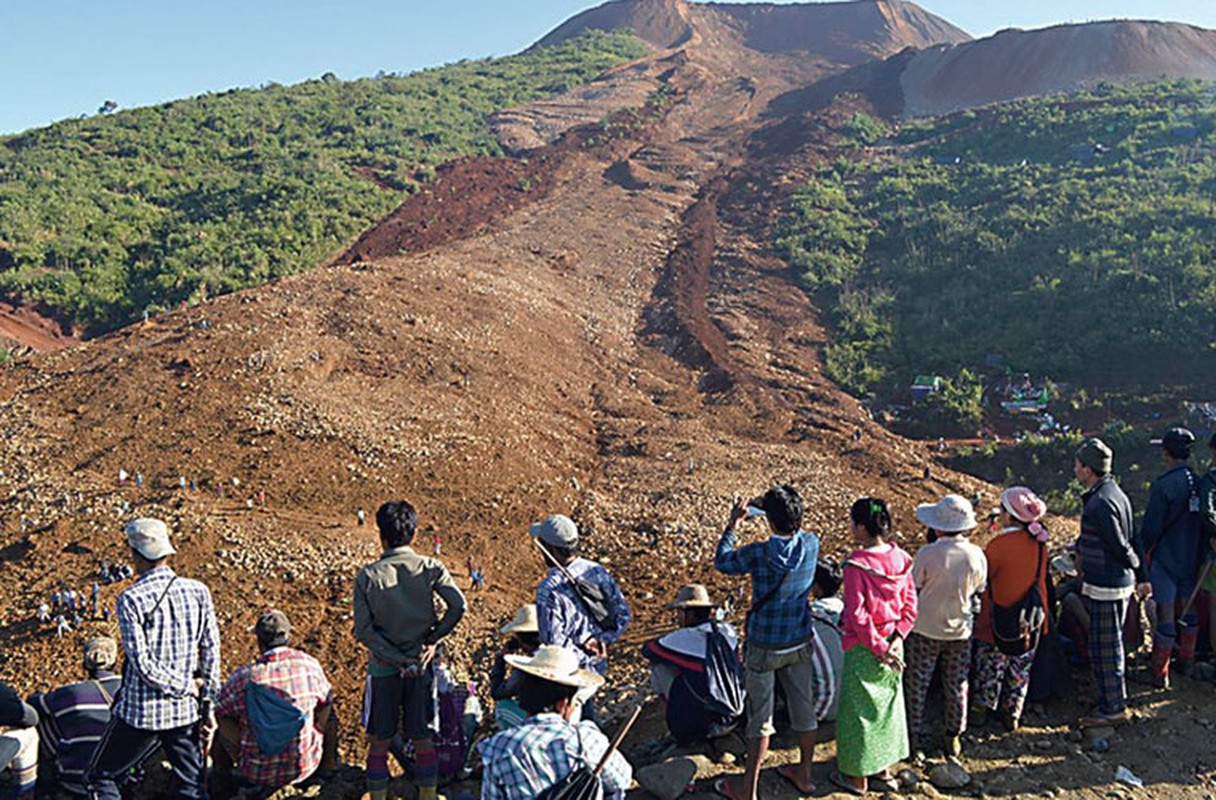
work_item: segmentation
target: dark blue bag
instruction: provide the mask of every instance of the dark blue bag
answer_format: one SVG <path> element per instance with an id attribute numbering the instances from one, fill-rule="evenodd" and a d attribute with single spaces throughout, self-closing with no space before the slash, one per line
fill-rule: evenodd
<path id="1" fill-rule="evenodd" d="M 278 690 L 250 681 L 246 688 L 245 698 L 250 721 L 259 749 L 263 755 L 272 756 L 280 753 L 295 740 L 307 720 L 308 715 L 299 709 Z"/>

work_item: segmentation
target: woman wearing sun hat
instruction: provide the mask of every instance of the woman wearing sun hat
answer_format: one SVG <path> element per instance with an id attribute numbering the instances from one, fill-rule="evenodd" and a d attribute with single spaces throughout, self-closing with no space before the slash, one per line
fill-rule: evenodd
<path id="1" fill-rule="evenodd" d="M 526 714 L 515 699 L 520 683 L 520 672 L 510 672 L 506 659 L 506 655 L 533 655 L 540 645 L 536 604 L 526 604 L 519 609 L 512 621 L 502 627 L 500 633 L 508 637 L 491 670 L 489 684 L 491 698 L 495 701 L 494 714 L 496 727 L 500 731 L 515 727 L 524 721 Z"/>
<path id="2" fill-rule="evenodd" d="M 987 567 L 983 551 L 967 540 L 966 534 L 978 525 L 971 502 L 959 495 L 948 494 L 936 503 L 918 505 L 915 517 L 929 530 L 931 543 L 918 549 L 912 565 L 912 575 L 918 591 L 918 617 L 906 644 L 907 667 L 904 676 L 909 725 L 914 753 L 925 741 L 925 704 L 934 674 L 940 669 L 945 698 L 943 747 L 947 755 L 958 756 L 961 752 L 961 735 L 965 731 L 972 627 L 971 610 L 972 599 L 986 584 Z"/>
<path id="3" fill-rule="evenodd" d="M 522 676 L 517 700 L 529 716 L 518 727 L 494 735 L 483 742 L 480 747 L 484 769 L 481 800 L 530 800 L 585 764 L 593 770 L 610 747 L 609 741 L 594 723 L 587 720 L 572 722 L 579 713 L 574 697 L 581 691 L 593 691 L 604 684 L 604 677 L 579 666 L 579 656 L 569 648 L 542 644 L 532 656 L 508 655 L 504 659 Z M 612 752 L 601 775 L 605 798 L 620 797 L 632 782 L 632 767 L 619 752 Z"/>
<path id="4" fill-rule="evenodd" d="M 1000 494 L 999 534 L 989 542 L 984 551 L 988 567 L 988 591 L 983 592 L 981 610 L 975 624 L 976 654 L 976 678 L 975 707 L 984 715 L 1000 711 L 999 719 L 1007 731 L 1018 729 L 1029 686 L 1030 674 L 1036 651 L 1034 647 L 1019 655 L 1008 655 L 997 648 L 993 624 L 993 605 L 1014 606 L 1032 590 L 1038 591 L 1042 609 L 1047 609 L 1048 547 L 1049 533 L 1042 520 L 1047 511 L 1046 504 L 1030 489 L 1018 485 L 1005 490 Z M 1047 626 L 1046 616 L 1043 622 L 1044 633 Z"/>

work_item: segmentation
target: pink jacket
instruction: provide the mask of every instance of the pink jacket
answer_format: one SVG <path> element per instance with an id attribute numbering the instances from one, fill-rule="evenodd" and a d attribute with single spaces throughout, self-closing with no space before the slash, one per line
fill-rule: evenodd
<path id="1" fill-rule="evenodd" d="M 861 549 L 853 552 L 844 565 L 844 611 L 840 620 L 843 631 L 842 646 L 845 651 L 857 644 L 864 645 L 880 658 L 889 648 L 888 638 L 895 632 L 905 639 L 912 629 L 917 616 L 917 593 L 911 574 L 912 558 L 905 551 L 893 545 L 883 553 Z"/>

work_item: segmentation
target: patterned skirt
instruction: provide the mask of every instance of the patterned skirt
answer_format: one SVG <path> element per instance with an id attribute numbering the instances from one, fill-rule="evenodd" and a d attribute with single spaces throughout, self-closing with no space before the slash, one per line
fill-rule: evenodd
<path id="1" fill-rule="evenodd" d="M 859 777 L 877 774 L 909 756 L 909 741 L 900 673 L 883 666 L 871 650 L 863 645 L 855 645 L 845 653 L 836 736 L 838 769 L 844 775 Z"/>

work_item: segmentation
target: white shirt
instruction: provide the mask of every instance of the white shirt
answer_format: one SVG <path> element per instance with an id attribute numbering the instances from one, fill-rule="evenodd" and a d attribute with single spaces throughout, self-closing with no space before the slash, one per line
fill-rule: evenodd
<path id="1" fill-rule="evenodd" d="M 972 630 L 971 599 L 985 588 L 987 579 L 987 562 L 982 550 L 961 535 L 942 535 L 935 542 L 920 548 L 913 559 L 912 574 L 918 590 L 918 613 L 913 632 L 932 639 L 953 641 L 970 639 Z"/>

